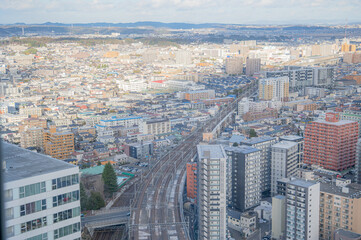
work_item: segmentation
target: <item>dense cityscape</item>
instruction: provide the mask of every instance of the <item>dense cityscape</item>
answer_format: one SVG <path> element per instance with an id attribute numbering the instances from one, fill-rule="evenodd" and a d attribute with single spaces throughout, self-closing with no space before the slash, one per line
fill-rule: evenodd
<path id="1" fill-rule="evenodd" d="M 0 108 L 4 211 L 6 239 L 46 240 L 59 239 L 212 239 L 289 240 L 294 239 L 361 240 L 361 25 L 290 25 L 166 24 L 155 22 L 141 22 L 130 24 L 63 24 L 49 23 L 36 25 L 26 24 L 0 25 Z"/>

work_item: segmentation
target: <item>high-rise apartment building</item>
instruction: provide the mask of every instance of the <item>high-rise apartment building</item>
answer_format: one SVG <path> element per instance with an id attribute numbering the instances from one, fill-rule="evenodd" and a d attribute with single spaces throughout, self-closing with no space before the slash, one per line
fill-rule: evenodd
<path id="1" fill-rule="evenodd" d="M 227 188 L 226 184 L 227 162 L 227 156 L 222 146 L 220 145 L 197 145 L 198 163 L 197 180 L 198 180 L 197 193 L 198 219 L 199 227 L 199 239 L 204 240 L 226 240 L 227 220 Z"/>
<path id="2" fill-rule="evenodd" d="M 326 113 L 326 120 L 317 120 L 306 126 L 304 135 L 305 139 L 304 148 L 304 163 L 317 165 L 329 170 L 340 171 L 347 169 L 355 165 L 356 150 L 356 146 L 358 135 L 358 123 L 354 121 L 343 120 L 339 120 L 339 113 Z"/>
<path id="3" fill-rule="evenodd" d="M 272 198 L 272 239 L 278 239 L 276 240 L 282 239 L 286 231 L 286 197 L 281 195 L 277 195 L 273 197 Z"/>
<path id="4" fill-rule="evenodd" d="M 191 162 L 193 163 L 187 163 L 186 168 L 187 175 L 186 179 L 187 193 L 187 198 L 192 199 L 190 200 L 195 201 L 197 197 L 197 163 Z"/>
<path id="5" fill-rule="evenodd" d="M 225 60 L 225 69 L 227 74 L 233 74 L 231 75 L 242 74 L 243 72 L 243 62 L 241 58 L 236 57 L 230 58 L 230 57 Z"/>
<path id="6" fill-rule="evenodd" d="M 299 239 L 309 240 L 318 239 L 319 235 L 319 212 L 320 190 L 320 184 L 312 181 L 307 181 L 299 179 L 295 179 L 287 182 L 286 205 L 286 240 L 301 240 Z"/>
<path id="7" fill-rule="evenodd" d="M 261 150 L 248 146 L 242 145 L 238 147 L 229 147 L 225 148 L 226 153 L 231 160 L 232 168 L 232 172 L 230 173 L 232 177 L 231 191 L 230 195 L 231 203 L 232 207 L 240 211 L 244 211 L 251 208 L 256 206 L 260 203 L 261 197 L 261 175 L 260 171 L 261 155 L 262 154 Z"/>
<path id="8" fill-rule="evenodd" d="M 351 110 L 348 109 L 343 112 L 340 113 L 340 119 L 343 120 L 355 121 L 358 122 L 359 129 L 358 133 L 358 137 L 361 137 L 361 111 Z"/>
<path id="9" fill-rule="evenodd" d="M 247 58 L 246 61 L 246 75 L 248 76 L 252 76 L 256 73 L 259 73 L 261 69 L 261 59 L 259 58 Z"/>
<path id="10" fill-rule="evenodd" d="M 44 129 L 40 127 L 33 127 L 29 128 L 23 128 L 25 129 L 21 132 L 20 133 L 20 145 L 23 149 L 24 148 L 34 147 L 39 149 L 43 149 L 44 139 Z"/>
<path id="11" fill-rule="evenodd" d="M 47 129 L 44 133 L 44 149 L 46 154 L 51 156 L 55 158 L 63 160 L 69 158 L 70 154 L 74 152 L 74 134 L 71 132 L 57 132 L 56 128 L 54 125 L 50 125 L 48 131 Z"/>
<path id="12" fill-rule="evenodd" d="M 79 171 L 78 167 L 50 157 L 45 155 L 35 153 L 4 142 L 2 142 L 3 159 L 5 163 L 4 180 L 4 191 L 5 209 L 4 213 L 6 220 L 6 239 L 10 240 L 27 239 L 25 240 L 43 239 L 75 239 L 80 240 L 81 236 L 80 214 Z"/>
<path id="13" fill-rule="evenodd" d="M 334 240 L 334 234 L 337 229 L 342 229 L 350 231 L 361 234 L 361 189 L 361 185 L 357 184 L 352 184 L 345 187 L 337 186 L 333 184 L 325 183 L 321 183 L 320 190 L 320 205 L 319 209 L 320 221 L 320 232 L 319 239 L 327 239 Z"/>
<path id="14" fill-rule="evenodd" d="M 267 136 L 264 136 L 260 137 L 256 137 L 248 139 L 245 139 L 239 143 L 242 145 L 246 145 L 261 150 L 260 170 L 261 186 L 261 192 L 266 192 L 271 190 L 271 146 L 276 143 L 276 138 L 271 137 Z"/>
<path id="15" fill-rule="evenodd" d="M 299 166 L 300 168 L 303 163 L 304 145 L 304 138 L 300 136 L 294 135 L 286 135 L 279 137 L 280 142 L 281 141 L 287 141 L 296 142 L 298 145 L 298 160 Z"/>
<path id="16" fill-rule="evenodd" d="M 288 101 L 289 95 L 289 78 L 287 77 L 278 77 L 276 78 L 268 78 L 259 80 L 259 98 L 263 100 L 273 100 L 284 101 Z"/>
<path id="17" fill-rule="evenodd" d="M 283 69 L 285 70 L 277 71 L 272 71 L 266 72 L 266 77 L 268 78 L 285 76 L 289 77 L 289 85 L 290 89 L 295 90 L 302 90 L 308 86 L 328 86 L 333 84 L 335 80 L 335 69 L 331 67 L 322 67 L 324 68 L 316 67 L 311 67 L 288 66 Z"/>
<path id="18" fill-rule="evenodd" d="M 298 173 L 297 170 L 299 166 L 298 149 L 298 144 L 295 142 L 286 141 L 282 141 L 273 145 L 272 144 L 271 165 L 271 191 L 275 196 L 277 193 L 277 180 L 291 176 L 296 177 Z"/>
<path id="19" fill-rule="evenodd" d="M 359 138 L 357 142 L 356 149 L 356 159 L 355 164 L 356 174 L 355 179 L 357 183 L 361 184 L 361 138 Z"/>

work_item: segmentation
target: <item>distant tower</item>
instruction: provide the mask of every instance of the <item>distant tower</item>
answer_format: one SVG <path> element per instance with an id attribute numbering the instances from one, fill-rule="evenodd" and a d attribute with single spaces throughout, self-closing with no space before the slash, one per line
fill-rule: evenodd
<path id="1" fill-rule="evenodd" d="M 25 35 L 24 28 L 23 26 L 22 28 L 22 35 L 24 36 Z"/>

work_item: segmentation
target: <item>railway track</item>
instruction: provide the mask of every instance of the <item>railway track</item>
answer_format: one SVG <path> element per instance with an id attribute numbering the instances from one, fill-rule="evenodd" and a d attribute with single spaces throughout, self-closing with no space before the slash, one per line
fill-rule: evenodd
<path id="1" fill-rule="evenodd" d="M 237 107 L 238 101 L 253 90 L 250 86 L 248 90 L 228 106 L 224 108 L 213 118 L 207 121 L 203 126 L 198 128 L 189 136 L 176 147 L 170 151 L 157 162 L 149 172 L 142 174 L 142 182 L 140 182 L 139 192 L 134 199 L 131 209 L 129 232 L 129 237 L 136 240 L 151 239 L 156 240 L 161 239 L 168 240 L 169 238 L 182 240 L 189 239 L 186 223 L 183 222 L 181 207 L 179 202 L 180 194 L 184 194 L 179 190 L 181 189 L 182 179 L 186 173 L 186 164 L 196 153 L 196 146 L 201 142 L 203 132 L 210 132 L 230 113 Z"/>

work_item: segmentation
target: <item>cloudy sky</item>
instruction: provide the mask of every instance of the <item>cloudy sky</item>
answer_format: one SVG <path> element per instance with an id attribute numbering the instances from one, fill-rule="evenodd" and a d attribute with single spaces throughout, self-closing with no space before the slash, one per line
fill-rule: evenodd
<path id="1" fill-rule="evenodd" d="M 4 24 L 21 22 L 30 23 L 58 22 L 67 23 L 108 22 L 114 23 L 123 22 L 149 21 L 203 23 L 267 24 L 280 23 L 302 23 L 306 24 L 313 23 L 330 23 L 361 22 L 361 0 L 0 0 L 0 24 Z"/>

